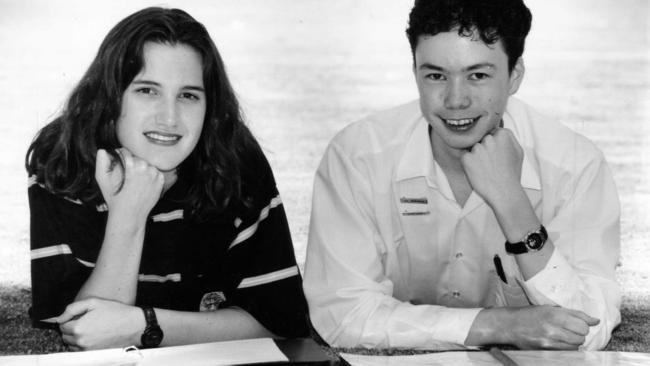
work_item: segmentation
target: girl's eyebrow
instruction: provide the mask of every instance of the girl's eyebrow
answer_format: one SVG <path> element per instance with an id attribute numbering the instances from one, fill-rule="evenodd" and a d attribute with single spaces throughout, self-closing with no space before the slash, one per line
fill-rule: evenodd
<path id="1" fill-rule="evenodd" d="M 142 79 L 143 80 L 133 80 L 132 84 L 137 85 L 144 85 L 160 87 L 163 86 L 159 83 L 154 81 Z M 205 91 L 204 87 L 200 86 L 192 85 L 188 85 L 181 88 L 184 90 L 192 90 L 201 92 L 205 92 Z"/>

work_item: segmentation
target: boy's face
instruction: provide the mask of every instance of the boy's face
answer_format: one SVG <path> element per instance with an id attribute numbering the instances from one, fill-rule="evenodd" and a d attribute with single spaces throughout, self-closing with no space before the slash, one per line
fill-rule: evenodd
<path id="1" fill-rule="evenodd" d="M 442 149 L 456 156 L 463 150 L 470 148 L 499 125 L 509 96 L 517 91 L 524 73 L 523 63 L 520 59 L 510 74 L 508 70 L 508 58 L 500 41 L 488 46 L 478 38 L 459 36 L 456 30 L 431 36 L 421 36 L 415 51 L 414 73 L 420 96 L 420 104 L 423 115 L 432 127 L 432 141 L 435 150 Z"/>

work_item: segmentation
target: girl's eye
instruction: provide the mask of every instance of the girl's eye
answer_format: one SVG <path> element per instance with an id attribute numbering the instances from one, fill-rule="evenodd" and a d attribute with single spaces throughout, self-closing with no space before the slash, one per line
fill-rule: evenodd
<path id="1" fill-rule="evenodd" d="M 136 89 L 137 94 L 138 93 L 151 95 L 155 94 L 155 93 L 154 89 L 147 87 L 144 87 Z"/>
<path id="2" fill-rule="evenodd" d="M 199 100 L 199 97 L 197 95 L 190 93 L 189 93 L 185 92 L 187 93 L 182 93 L 180 96 L 181 98 L 186 99 L 193 101 L 195 101 Z"/>

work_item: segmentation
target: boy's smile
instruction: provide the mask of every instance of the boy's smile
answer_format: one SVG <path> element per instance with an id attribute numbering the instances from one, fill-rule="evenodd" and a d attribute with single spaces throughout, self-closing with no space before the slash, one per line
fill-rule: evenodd
<path id="1" fill-rule="evenodd" d="M 454 30 L 431 36 L 421 36 L 415 51 L 414 73 L 420 96 L 420 104 L 423 115 L 432 128 L 431 136 L 435 155 L 436 151 L 459 156 L 462 151 L 470 148 L 499 125 L 509 96 L 517 90 L 522 79 L 524 70 L 522 60 L 518 61 L 512 72 L 508 72 L 508 59 L 500 40 L 491 45 L 487 45 L 478 38 L 461 36 Z"/>

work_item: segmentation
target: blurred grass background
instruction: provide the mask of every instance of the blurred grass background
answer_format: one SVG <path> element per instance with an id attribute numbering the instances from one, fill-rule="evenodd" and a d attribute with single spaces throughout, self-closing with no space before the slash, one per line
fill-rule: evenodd
<path id="1" fill-rule="evenodd" d="M 29 305 L 29 213 L 26 196 L 26 177 L 23 166 L 24 153 L 35 132 L 56 114 L 70 91 L 86 69 L 107 31 L 125 16 L 145 6 L 158 5 L 181 7 L 207 26 L 221 53 L 254 133 L 260 141 L 272 165 L 290 222 L 298 263 L 303 266 L 308 228 L 312 178 L 327 143 L 341 127 L 366 115 L 418 97 L 412 78 L 410 52 L 404 32 L 412 0 L 206 0 L 157 2 L 149 0 L 90 1 L 74 0 L 0 0 L 0 133 L 0 171 L 3 175 L 0 204 L 0 354 L 53 352 L 62 349 L 55 334 L 29 328 L 26 312 Z M 617 275 L 624 292 L 623 321 L 608 349 L 650 352 L 650 276 L 648 240 L 650 232 L 650 59 L 649 1 L 643 0 L 527 0 L 533 14 L 533 27 L 525 50 L 526 77 L 518 96 L 593 140 L 605 152 L 618 186 L 622 205 L 622 255 Z"/>

